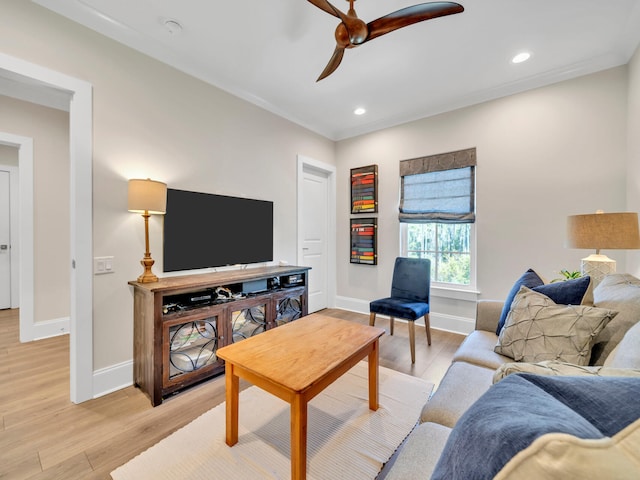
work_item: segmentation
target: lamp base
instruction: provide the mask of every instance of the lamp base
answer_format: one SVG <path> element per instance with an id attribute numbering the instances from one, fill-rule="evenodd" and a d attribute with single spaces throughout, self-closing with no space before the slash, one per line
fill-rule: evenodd
<path id="1" fill-rule="evenodd" d="M 144 269 L 143 274 L 138 277 L 137 282 L 142 283 L 149 283 L 158 281 L 158 277 L 153 273 L 151 268 L 155 262 L 150 256 L 145 255 L 145 256 L 140 262 Z"/>
<path id="2" fill-rule="evenodd" d="M 581 273 L 584 275 L 588 275 L 591 277 L 594 288 L 608 274 L 616 272 L 616 261 L 611 259 L 605 255 L 599 254 L 592 254 L 587 257 L 582 259 L 581 268 Z"/>

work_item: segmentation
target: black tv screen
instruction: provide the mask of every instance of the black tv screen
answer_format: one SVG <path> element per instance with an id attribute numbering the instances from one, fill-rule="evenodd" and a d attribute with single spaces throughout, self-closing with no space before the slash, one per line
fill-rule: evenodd
<path id="1" fill-rule="evenodd" d="M 169 272 L 207 268 L 229 265 L 265 262 L 273 260 L 273 202 L 171 189 L 167 189 L 167 206 L 164 218 L 164 246 L 163 251 L 164 271 Z"/>

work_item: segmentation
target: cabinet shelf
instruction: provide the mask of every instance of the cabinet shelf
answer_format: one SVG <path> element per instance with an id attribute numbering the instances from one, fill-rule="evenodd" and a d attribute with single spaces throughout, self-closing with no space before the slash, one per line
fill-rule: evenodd
<path id="1" fill-rule="evenodd" d="M 216 356 L 218 348 L 247 338 L 296 319 L 307 314 L 307 267 L 262 267 L 253 269 L 165 278 L 153 283 L 128 282 L 134 289 L 134 380 L 136 385 L 148 395 L 153 405 L 159 405 L 166 396 L 224 372 L 224 362 Z M 243 284 L 263 280 L 272 288 L 240 296 Z M 215 292 L 220 286 L 235 296 L 222 299 L 216 297 Z M 297 283 L 291 284 L 291 278 L 298 279 Z"/>

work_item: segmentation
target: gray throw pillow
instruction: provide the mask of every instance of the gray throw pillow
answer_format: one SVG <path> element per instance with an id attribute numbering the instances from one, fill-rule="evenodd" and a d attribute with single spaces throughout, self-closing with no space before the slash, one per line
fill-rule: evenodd
<path id="1" fill-rule="evenodd" d="M 593 342 L 596 336 L 617 313 L 611 310 L 579 305 L 558 305 L 545 295 L 522 286 L 512 304 L 504 327 L 500 333 L 495 352 L 523 362 L 538 362 L 546 360 L 557 360 L 579 365 L 587 365 L 589 361 Z"/>
<path id="2" fill-rule="evenodd" d="M 627 331 L 625 335 L 620 342 L 607 357 L 604 363 L 604 366 L 614 368 L 625 368 L 640 369 L 640 321 Z"/>

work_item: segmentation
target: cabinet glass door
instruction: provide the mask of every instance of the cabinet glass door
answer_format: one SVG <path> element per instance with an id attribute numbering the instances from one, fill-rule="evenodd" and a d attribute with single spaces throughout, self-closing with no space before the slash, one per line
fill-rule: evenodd
<path id="1" fill-rule="evenodd" d="M 232 337 L 234 343 L 266 331 L 267 327 L 266 314 L 266 303 L 245 308 L 236 309 L 231 313 L 232 331 Z"/>
<path id="2" fill-rule="evenodd" d="M 287 297 L 278 299 L 276 305 L 276 322 L 278 326 L 288 323 L 301 317 L 302 315 L 302 304 L 299 295 Z"/>
<path id="3" fill-rule="evenodd" d="M 170 326 L 168 331 L 169 349 L 169 379 L 173 379 L 178 376 L 195 371 L 217 362 L 216 352 L 218 347 L 219 335 L 218 328 L 218 321 L 217 316 L 199 320 L 191 321 Z"/>

